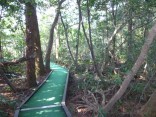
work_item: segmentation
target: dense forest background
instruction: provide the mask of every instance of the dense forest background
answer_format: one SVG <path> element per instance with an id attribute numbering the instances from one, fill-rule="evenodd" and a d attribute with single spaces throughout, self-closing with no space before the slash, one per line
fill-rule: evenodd
<path id="1" fill-rule="evenodd" d="M 155 43 L 156 29 L 155 21 L 156 15 L 156 0 L 35 0 L 0 0 L 0 83 L 0 105 L 5 105 L 4 107 L 0 107 L 0 115 L 5 116 L 11 116 L 11 114 L 16 107 L 31 91 L 35 87 L 43 80 L 45 75 L 50 71 L 50 61 L 55 62 L 64 66 L 70 70 L 67 104 L 73 116 L 81 117 L 94 116 L 103 117 L 108 112 L 119 117 L 125 115 L 129 115 L 147 117 L 156 117 L 155 109 L 156 103 L 155 99 L 156 97 L 156 79 L 155 81 L 156 73 L 156 41 Z"/>

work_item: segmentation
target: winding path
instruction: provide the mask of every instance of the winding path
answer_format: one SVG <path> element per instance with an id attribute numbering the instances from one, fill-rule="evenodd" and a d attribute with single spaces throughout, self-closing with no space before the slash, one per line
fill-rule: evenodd
<path id="1" fill-rule="evenodd" d="M 51 69 L 53 70 L 45 80 L 39 87 L 36 91 L 35 91 L 19 106 L 15 112 L 14 117 L 71 117 L 71 115 L 67 108 L 65 104 L 66 93 L 68 81 L 68 77 L 69 73 L 67 69 L 58 65 L 54 63 L 51 63 Z"/>

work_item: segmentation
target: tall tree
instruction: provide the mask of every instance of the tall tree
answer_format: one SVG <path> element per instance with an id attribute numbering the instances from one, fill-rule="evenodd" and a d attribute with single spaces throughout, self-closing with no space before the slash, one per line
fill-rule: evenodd
<path id="1" fill-rule="evenodd" d="M 91 26 L 91 23 L 90 19 L 91 21 L 90 16 L 90 11 L 89 4 L 89 0 L 87 0 L 87 11 L 88 19 L 89 31 L 88 29 L 89 33 L 89 36 L 88 43 L 89 41 L 88 45 L 89 43 L 88 47 L 89 46 L 92 58 L 96 72 L 99 77 L 101 77 L 101 73 L 98 67 L 95 57 L 93 45 L 92 40 Z M 86 39 L 87 39 L 87 38 L 86 37 Z"/>
<path id="2" fill-rule="evenodd" d="M 94 67 L 98 76 L 100 77 L 101 75 L 100 71 L 99 71 L 97 63 L 95 59 L 95 57 L 93 45 L 92 40 L 91 29 L 90 18 L 90 14 L 89 1 L 87 0 L 87 9 L 88 21 L 89 29 L 88 30 L 89 34 L 89 38 L 88 38 L 85 27 L 84 28 L 84 23 L 82 19 L 82 14 L 81 7 L 80 3 L 81 5 L 81 1 L 77 1 L 79 12 L 79 18 L 81 22 L 82 27 L 84 35 L 88 45 L 91 55 L 93 61 Z"/>
<path id="3" fill-rule="evenodd" d="M 80 38 L 79 40 L 80 36 L 80 31 L 82 19 L 81 16 L 80 6 L 81 0 L 77 0 L 78 9 L 79 13 L 79 22 L 78 27 L 77 38 L 76 43 L 77 41 L 76 46 L 76 51 L 75 58 L 76 70 L 78 66 L 78 60 L 79 46 L 79 42 Z"/>
<path id="4" fill-rule="evenodd" d="M 115 28 L 117 23 L 116 24 L 116 19 L 117 5 L 115 4 L 116 2 L 116 0 L 112 0 L 111 2 L 112 12 L 113 24 Z M 114 63 L 115 59 L 115 55 L 116 43 L 116 34 L 113 38 L 113 47 L 112 51 L 113 59 L 112 57 Z"/>
<path id="5" fill-rule="evenodd" d="M 133 36 L 132 33 L 133 20 L 132 16 L 133 8 L 132 7 L 133 3 L 132 5 L 131 1 L 128 2 L 129 7 L 128 16 L 128 33 L 127 44 L 128 48 L 127 55 L 127 63 L 130 63 L 130 65 L 133 61 L 134 60 L 133 55 L 133 41 L 134 43 L 132 36 Z"/>
<path id="6" fill-rule="evenodd" d="M 60 42 L 59 44 L 60 39 L 60 35 L 59 24 L 60 24 L 58 20 L 58 25 L 56 29 L 57 31 L 56 39 L 55 44 L 55 49 L 56 59 L 59 59 L 59 48 L 60 44 L 59 46 Z"/>
<path id="7" fill-rule="evenodd" d="M 66 0 L 63 0 L 59 1 L 56 14 L 53 22 L 51 26 L 50 32 L 50 36 L 47 49 L 45 57 L 45 67 L 48 72 L 50 69 L 50 60 L 51 52 L 53 44 L 54 36 L 54 28 L 56 27 L 58 20 L 60 12 L 61 7 L 62 3 Z"/>
<path id="8" fill-rule="evenodd" d="M 2 45 L 1 36 L 0 38 L 0 62 L 2 58 Z M 2 9 L 1 7 L 0 14 L 0 20 L 1 22 L 2 14 Z"/>
<path id="9" fill-rule="evenodd" d="M 36 70 L 36 74 L 41 76 L 42 75 L 46 74 L 45 73 L 45 71 L 43 61 L 42 53 L 41 46 L 40 37 L 38 23 L 36 12 L 36 8 L 34 4 L 32 7 L 34 8 L 32 9 L 34 14 L 33 13 L 32 18 L 34 21 L 33 28 L 34 26 L 34 32 L 33 32 L 35 43 L 35 51 L 36 53 L 35 60 L 36 68 L 35 66 Z"/>
<path id="10" fill-rule="evenodd" d="M 2 59 L 2 46 L 1 37 L 0 39 L 0 63 Z"/>
<path id="11" fill-rule="evenodd" d="M 75 65 L 75 60 L 73 55 L 69 44 L 68 33 L 68 26 L 65 26 L 65 24 L 62 17 L 61 13 L 60 12 L 61 21 L 64 29 L 65 35 L 66 40 L 68 49 L 72 60 Z"/>
<path id="12" fill-rule="evenodd" d="M 147 56 L 148 51 L 156 35 L 156 23 L 152 28 L 148 35 L 147 39 L 142 47 L 140 54 L 138 58 L 134 64 L 130 72 L 126 75 L 125 79 L 121 85 L 119 90 L 116 93 L 111 99 L 104 107 L 104 111 L 107 112 L 111 109 L 114 105 L 121 97 L 125 92 L 130 82 L 133 78 L 134 76 L 140 68 Z"/>
<path id="13" fill-rule="evenodd" d="M 35 37 L 37 37 L 33 34 L 37 31 L 36 30 L 34 26 L 35 23 L 36 25 L 36 20 L 34 20 L 34 16 L 36 15 L 34 7 L 34 4 L 30 3 L 32 2 L 28 2 L 26 3 L 25 4 L 25 9 L 26 25 L 26 56 L 27 58 L 32 57 L 32 59 L 26 62 L 27 70 L 26 69 L 27 82 L 29 87 L 33 87 L 37 85 L 36 81 L 35 68 Z"/>

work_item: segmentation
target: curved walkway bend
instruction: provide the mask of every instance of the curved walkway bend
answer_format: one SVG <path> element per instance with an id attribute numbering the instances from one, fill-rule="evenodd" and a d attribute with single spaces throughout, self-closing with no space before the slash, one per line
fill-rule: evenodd
<path id="1" fill-rule="evenodd" d="M 17 109 L 15 112 L 14 117 L 71 117 L 71 115 L 67 108 L 65 104 L 66 95 L 68 80 L 69 75 L 69 71 L 65 68 L 58 65 L 54 63 L 51 63 L 51 69 L 53 70 L 48 76 L 45 80 L 39 87 L 39 88 L 34 91 Z"/>

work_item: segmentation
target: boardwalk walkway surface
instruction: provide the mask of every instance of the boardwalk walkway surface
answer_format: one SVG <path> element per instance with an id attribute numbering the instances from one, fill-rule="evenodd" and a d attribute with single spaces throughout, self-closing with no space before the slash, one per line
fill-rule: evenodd
<path id="1" fill-rule="evenodd" d="M 68 80 L 68 75 L 69 73 L 67 69 L 58 65 L 54 63 L 51 63 L 51 69 L 53 70 L 49 75 L 43 84 L 27 99 L 21 105 L 16 111 L 14 117 L 71 117 L 71 115 L 66 106 L 65 103 L 66 92 Z"/>

